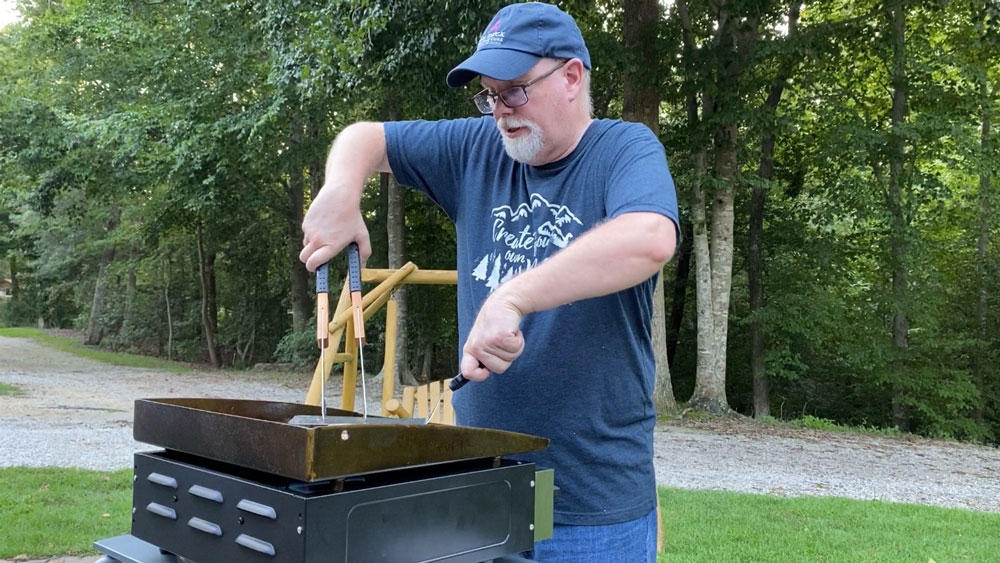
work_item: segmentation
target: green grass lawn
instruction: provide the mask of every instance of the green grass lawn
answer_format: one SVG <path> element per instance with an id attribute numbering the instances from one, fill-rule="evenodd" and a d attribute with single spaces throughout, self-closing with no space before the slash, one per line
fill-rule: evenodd
<path id="1" fill-rule="evenodd" d="M 18 387 L 0 382 L 0 396 L 14 396 L 23 394 L 23 391 Z"/>
<path id="2" fill-rule="evenodd" d="M 928 563 L 1000 561 L 1000 515 L 962 510 L 832 498 L 789 498 L 721 492 L 660 489 L 667 548 L 657 563 L 740 562 L 783 563 L 820 562 L 901 562 Z M 129 532 L 132 471 L 102 472 L 49 468 L 0 468 L 0 559 L 23 555 L 38 557 L 92 553 L 91 545 L 94 540 Z"/>
<path id="3" fill-rule="evenodd" d="M 666 554 L 659 557 L 658 563 L 737 562 L 795 563 L 802 562 L 862 562 L 866 563 L 899 562 L 1000 562 L 1000 515 L 956 509 L 833 498 L 790 498 L 722 492 L 661 489 L 660 493 L 667 547 Z"/>
<path id="4" fill-rule="evenodd" d="M 28 338 L 42 345 L 81 357 L 115 365 L 140 368 L 146 368 L 179 373 L 183 373 L 193 371 L 189 365 L 146 356 L 105 351 L 85 346 L 73 338 L 49 334 L 37 329 L 29 328 L 0 328 L 0 337 L 23 338 Z"/>
<path id="5" fill-rule="evenodd" d="M 91 545 L 93 541 L 128 531 L 130 523 L 132 470 L 128 469 L 115 472 L 100 472 L 55 468 L 0 468 L 0 536 L 0 559 L 9 559 L 23 554 L 28 556 L 75 555 L 93 552 Z"/>

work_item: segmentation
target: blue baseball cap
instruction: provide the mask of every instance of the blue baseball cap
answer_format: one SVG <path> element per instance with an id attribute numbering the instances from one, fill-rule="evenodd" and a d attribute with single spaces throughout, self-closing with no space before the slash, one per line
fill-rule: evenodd
<path id="1" fill-rule="evenodd" d="M 446 80 L 449 87 L 460 87 L 480 75 L 499 80 L 511 80 L 528 72 L 541 58 L 580 59 L 587 69 L 591 69 L 590 57 L 579 28 L 573 18 L 555 6 L 543 3 L 531 2 L 506 6 L 495 15 L 481 36 L 475 53 L 449 72 Z"/>

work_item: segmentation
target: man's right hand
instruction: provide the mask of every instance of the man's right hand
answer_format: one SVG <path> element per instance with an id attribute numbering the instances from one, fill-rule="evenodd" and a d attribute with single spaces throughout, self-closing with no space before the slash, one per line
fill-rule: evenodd
<path id="1" fill-rule="evenodd" d="M 358 243 L 362 264 L 366 262 L 371 253 L 370 237 L 361 215 L 360 206 L 361 195 L 367 178 L 374 172 L 391 172 L 388 162 L 384 129 L 382 123 L 358 122 L 341 131 L 332 147 L 325 166 L 325 184 L 309 208 L 303 221 L 303 248 L 299 257 L 309 271 L 314 271 L 339 253 L 352 241 Z"/>
<path id="2" fill-rule="evenodd" d="M 370 237 L 360 212 L 360 203 L 354 192 L 359 192 L 358 188 L 326 184 L 322 189 L 307 211 L 302 225 L 303 233 L 303 247 L 299 257 L 309 271 L 314 271 L 321 265 L 329 261 L 338 254 L 352 241 L 358 243 L 362 264 L 366 262 L 371 253 Z"/>

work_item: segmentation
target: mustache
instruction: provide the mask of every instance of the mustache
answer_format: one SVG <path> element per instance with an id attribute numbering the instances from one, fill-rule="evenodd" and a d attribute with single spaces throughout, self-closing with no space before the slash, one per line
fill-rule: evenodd
<path id="1" fill-rule="evenodd" d="M 497 121 L 497 125 L 498 129 L 502 130 L 521 127 L 526 127 L 533 131 L 538 130 L 538 125 L 529 120 L 509 117 L 503 117 Z"/>

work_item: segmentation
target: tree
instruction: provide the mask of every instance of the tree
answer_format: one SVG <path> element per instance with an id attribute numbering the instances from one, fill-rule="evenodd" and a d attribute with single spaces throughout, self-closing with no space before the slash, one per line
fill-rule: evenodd
<path id="1" fill-rule="evenodd" d="M 739 179 L 738 153 L 740 148 L 738 133 L 744 106 L 740 96 L 745 87 L 741 81 L 751 62 L 751 53 L 761 36 L 761 30 L 775 19 L 774 7 L 769 3 L 750 6 L 724 1 L 707 3 L 702 12 L 693 15 L 688 1 L 680 1 L 675 5 L 684 47 L 688 126 L 693 146 L 694 179 L 692 189 L 692 213 L 698 313 L 698 353 L 696 385 L 688 406 L 719 414 L 730 413 L 726 392 L 726 356 L 732 274 L 735 194 Z M 707 36 L 707 47 L 701 47 L 696 35 Z M 710 155 L 712 163 L 710 172 L 707 163 Z M 711 201 L 706 195 L 711 188 Z"/>
<path id="2" fill-rule="evenodd" d="M 660 115 L 659 77 L 655 69 L 659 69 L 658 35 L 660 16 L 658 4 L 655 0 L 625 0 L 622 36 L 624 49 L 633 53 L 633 62 L 624 74 L 622 109 L 622 119 L 643 123 L 658 136 Z M 659 412 L 669 413 L 677 411 L 670 375 L 667 348 L 663 272 L 657 278 L 653 299 L 652 339 L 656 366 L 656 384 L 654 392 L 654 402 Z"/>
<path id="3" fill-rule="evenodd" d="M 765 305 L 763 254 L 764 222 L 766 195 L 766 187 L 773 177 L 774 161 L 774 150 L 776 137 L 774 120 L 770 120 L 761 142 L 760 159 L 757 175 L 759 181 L 752 184 L 748 239 L 747 264 L 751 317 L 762 309 Z M 770 398 L 765 363 L 765 336 L 760 321 L 750 321 L 751 368 L 753 384 L 753 413 L 756 418 L 770 416 Z M 782 64 L 760 112 L 769 118 L 774 116 L 790 74 L 791 60 L 790 56 Z M 792 0 L 788 14 L 788 40 L 796 39 L 800 12 L 800 1 Z"/>

